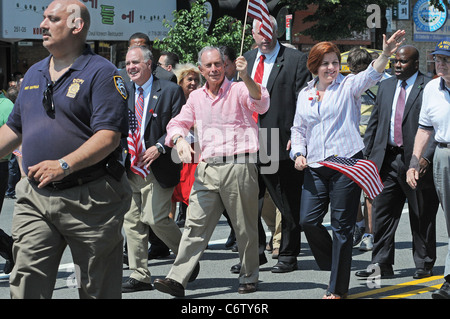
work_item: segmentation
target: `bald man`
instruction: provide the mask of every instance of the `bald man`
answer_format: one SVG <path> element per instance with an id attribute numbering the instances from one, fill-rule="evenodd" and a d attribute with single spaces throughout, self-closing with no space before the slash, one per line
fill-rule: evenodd
<path id="1" fill-rule="evenodd" d="M 125 86 L 114 65 L 105 59 L 93 53 L 86 42 L 90 21 L 89 12 L 83 3 L 75 0 L 55 0 L 46 8 L 41 26 L 43 33 L 43 46 L 50 52 L 50 56 L 32 66 L 23 79 L 23 86 L 7 123 L 0 128 L 0 158 L 22 144 L 23 154 L 23 167 L 28 178 L 20 181 L 16 187 L 17 199 L 12 226 L 14 265 L 10 278 L 11 298 L 51 298 L 62 254 L 69 245 L 74 263 L 73 276 L 81 298 L 121 298 L 123 236 L 121 232 L 124 214 L 130 206 L 131 190 L 121 165 L 117 160 L 120 154 L 119 141 L 128 134 L 126 91 Z"/>

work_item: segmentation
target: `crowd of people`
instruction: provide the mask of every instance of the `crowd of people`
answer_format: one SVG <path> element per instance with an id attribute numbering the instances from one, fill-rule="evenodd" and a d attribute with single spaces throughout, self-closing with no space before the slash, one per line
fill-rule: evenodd
<path id="1" fill-rule="evenodd" d="M 14 103 L 0 103 L 0 169 L 2 194 L 10 154 L 21 146 L 23 177 L 15 187 L 16 203 L 12 226 L 12 237 L 7 244 L 0 240 L 0 254 L 11 263 L 10 288 L 12 298 L 51 298 L 62 253 L 69 245 L 77 272 L 80 298 L 120 298 L 123 293 L 154 289 L 182 298 L 188 285 L 199 275 L 201 258 L 220 217 L 225 215 L 230 226 L 228 245 L 238 252 L 240 262 L 230 269 L 239 275 L 238 294 L 257 292 L 260 266 L 268 262 L 264 252 L 269 246 L 278 262 L 270 270 L 275 273 L 296 271 L 302 231 L 320 269 L 330 271 L 330 278 L 323 299 L 342 299 L 348 295 L 354 235 L 361 218 L 361 187 L 348 176 L 317 163 L 332 155 L 356 159 L 370 159 L 377 167 L 385 188 L 374 200 L 365 200 L 373 245 L 366 244 L 366 250 L 372 251 L 372 263 L 381 270 L 382 278 L 394 275 L 394 239 L 403 206 L 408 203 L 413 242 L 414 278 L 431 277 L 436 259 L 436 211 L 442 205 L 450 235 L 450 132 L 448 124 L 450 113 L 450 40 L 442 40 L 433 52 L 438 78 L 431 81 L 419 71 L 419 52 L 413 45 L 405 45 L 405 31 L 399 30 L 383 40 L 382 53 L 375 59 L 356 49 L 349 59 L 351 75 L 340 74 L 341 54 L 335 43 L 325 41 L 315 44 L 308 55 L 277 41 L 277 21 L 271 16 L 272 40 L 261 34 L 261 22 L 255 19 L 251 28 L 256 47 L 238 57 L 230 48 L 206 46 L 200 51 L 196 62 L 181 63 L 175 53 L 161 52 L 158 62 L 153 56 L 148 37 L 141 32 L 130 36 L 124 69 L 119 70 L 111 63 L 92 52 L 86 41 L 91 20 L 87 6 L 76 0 L 53 0 L 45 11 L 42 23 L 43 43 L 50 55 L 30 68 L 22 80 L 20 93 Z M 171 252 L 177 256 L 166 278 L 151 280 L 148 259 L 167 255 Z M 374 85 L 380 85 L 364 132 L 360 131 L 362 98 Z M 450 253 L 449 249 L 442 287 L 433 293 L 433 298 L 450 298 Z M 395 55 L 393 76 L 382 81 L 391 55 Z M 267 245 L 262 219 L 271 227 L 272 237 Z M 321 224 L 329 210 L 331 220 L 331 233 Z M 132 273 L 122 282 L 123 263 L 127 263 Z M 68 5 L 80 6 L 79 15 L 72 15 Z M 355 276 L 368 277 L 373 273 L 362 269 Z M 174 216 L 179 203 L 179 217 Z"/>

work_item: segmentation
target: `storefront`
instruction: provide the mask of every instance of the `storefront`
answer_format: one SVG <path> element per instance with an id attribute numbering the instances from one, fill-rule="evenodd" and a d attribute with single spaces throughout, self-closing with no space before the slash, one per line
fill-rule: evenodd
<path id="1" fill-rule="evenodd" d="M 126 52 L 128 39 L 134 32 L 142 32 L 147 34 L 151 40 L 165 37 L 168 31 L 162 24 L 163 19 L 173 20 L 172 14 L 177 8 L 177 2 L 182 4 L 182 0 L 136 0 L 132 1 L 110 0 L 81 0 L 88 8 L 91 15 L 91 25 L 88 37 L 88 41 L 97 53 L 105 57 L 117 65 L 123 60 Z M 11 75 L 16 72 L 25 73 L 31 65 L 45 57 L 49 54 L 42 46 L 42 31 L 39 26 L 44 12 L 51 0 L 0 0 L 0 87 L 4 88 Z"/>

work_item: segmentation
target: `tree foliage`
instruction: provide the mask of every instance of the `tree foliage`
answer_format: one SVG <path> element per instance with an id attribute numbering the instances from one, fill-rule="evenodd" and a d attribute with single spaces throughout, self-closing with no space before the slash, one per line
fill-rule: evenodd
<path id="1" fill-rule="evenodd" d="M 226 45 L 235 49 L 237 54 L 240 53 L 243 28 L 243 22 L 229 16 L 224 16 L 218 19 L 213 26 L 212 30 L 208 31 L 207 20 L 207 13 L 204 4 L 205 0 L 199 0 L 193 3 L 190 10 L 173 11 L 174 20 L 172 22 L 167 20 L 163 22 L 164 26 L 169 29 L 167 37 L 162 40 L 158 39 L 154 41 L 154 47 L 162 51 L 168 51 L 176 53 L 180 57 L 180 61 L 184 63 L 189 62 L 193 63 L 197 61 L 198 52 L 205 46 L 217 46 Z M 244 40 L 243 52 L 249 50 L 253 42 L 251 34 L 251 26 L 247 24 Z"/>

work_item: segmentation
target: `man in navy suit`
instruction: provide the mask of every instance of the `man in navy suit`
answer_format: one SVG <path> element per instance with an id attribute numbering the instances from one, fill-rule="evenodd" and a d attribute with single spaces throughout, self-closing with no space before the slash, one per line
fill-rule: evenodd
<path id="1" fill-rule="evenodd" d="M 174 83 L 166 80 L 160 80 L 152 74 L 152 53 L 147 47 L 139 46 L 132 46 L 128 51 L 126 59 L 126 70 L 133 84 L 130 89 L 128 103 L 130 119 L 130 126 L 137 130 L 142 141 L 142 149 L 137 146 L 128 144 L 129 154 L 133 155 L 133 148 L 136 158 L 136 166 L 132 161 L 127 167 L 127 174 L 133 193 L 132 203 L 130 209 L 125 216 L 124 228 L 127 239 L 129 266 L 134 271 L 122 287 L 122 292 L 130 292 L 152 289 L 150 273 L 148 269 L 148 239 L 150 228 L 176 255 L 181 237 L 181 231 L 173 219 L 169 218 L 172 193 L 180 178 L 180 165 L 173 162 L 171 158 L 171 149 L 164 145 L 166 134 L 166 126 L 171 118 L 177 115 L 186 101 L 181 87 Z M 134 127 L 134 119 L 140 123 Z M 141 112 L 137 110 L 139 103 Z"/>
<path id="2" fill-rule="evenodd" d="M 260 199 L 264 196 L 266 187 L 275 204 L 281 212 L 282 218 L 281 242 L 278 263 L 272 268 L 272 272 L 280 273 L 289 272 L 297 269 L 297 256 L 300 251 L 300 233 L 299 218 L 301 191 L 303 180 L 303 172 L 296 170 L 289 156 L 290 140 L 290 129 L 293 124 L 297 98 L 300 91 L 307 83 L 311 79 L 311 75 L 306 66 L 307 56 L 302 52 L 280 45 L 277 39 L 277 22 L 271 15 L 271 22 L 273 29 L 273 36 L 271 41 L 264 38 L 260 33 L 260 21 L 254 20 L 252 34 L 258 47 L 244 54 L 244 56 L 248 62 L 248 72 L 255 80 L 255 74 L 261 55 L 265 55 L 264 70 L 261 84 L 267 88 L 270 94 L 270 107 L 267 113 L 259 116 L 258 121 L 262 135 L 260 139 Z M 265 236 L 260 227 L 260 264 L 264 259 Z M 267 132 L 267 138 L 264 137 Z"/>
<path id="3" fill-rule="evenodd" d="M 414 46 L 406 45 L 398 50 L 395 60 L 395 76 L 381 82 L 378 92 L 376 103 L 370 118 L 364 139 L 365 147 L 364 153 L 365 157 L 374 162 L 378 167 L 384 186 L 382 193 L 375 198 L 373 202 L 374 246 L 372 254 L 372 263 L 377 265 L 382 278 L 393 276 L 393 270 L 395 246 L 395 234 L 406 199 L 408 204 L 413 243 L 413 258 L 415 263 L 416 271 L 413 277 L 417 279 L 431 276 L 436 257 L 436 244 L 435 221 L 439 203 L 432 177 L 432 161 L 436 142 L 430 144 L 420 160 L 420 179 L 416 190 L 412 190 L 406 183 L 406 172 L 409 166 L 413 150 L 415 136 L 417 131 L 424 87 L 430 80 L 419 71 L 419 52 Z M 363 277 L 369 277 L 373 272 L 364 270 L 356 272 L 356 276 Z M 401 114 L 396 111 L 404 108 Z M 398 113 L 398 126 L 395 124 Z"/>

